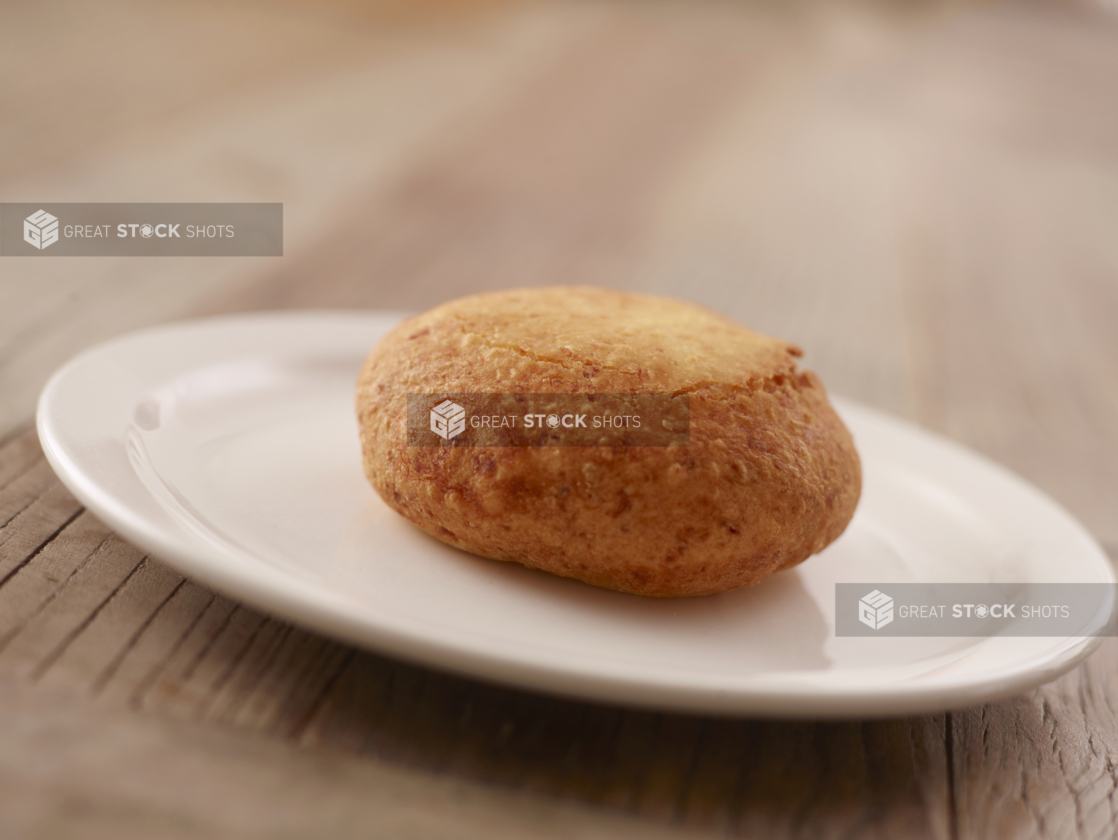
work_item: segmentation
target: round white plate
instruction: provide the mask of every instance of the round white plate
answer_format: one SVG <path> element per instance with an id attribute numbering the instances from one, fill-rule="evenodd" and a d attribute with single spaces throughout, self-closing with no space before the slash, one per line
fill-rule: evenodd
<path id="1" fill-rule="evenodd" d="M 88 508 L 134 543 L 189 575 L 260 609 L 357 644 L 448 670 L 545 692 L 659 708 L 725 714 L 830 717 L 917 713 L 996 699 L 1052 679 L 1088 655 L 1098 638 L 838 638 L 834 632 L 835 582 L 1114 582 L 1108 561 L 1082 527 L 1039 491 L 983 458 L 912 426 L 847 401 L 836 401 L 862 455 L 865 484 L 858 512 L 844 535 L 825 552 L 750 589 L 705 598 L 653 600 L 619 594 L 457 551 L 425 535 L 384 505 L 364 480 L 353 404 L 356 375 L 366 354 L 399 314 L 311 312 L 228 317 L 156 327 L 103 344 L 76 357 L 52 377 L 39 400 L 38 429 L 47 457 L 66 485 Z"/>

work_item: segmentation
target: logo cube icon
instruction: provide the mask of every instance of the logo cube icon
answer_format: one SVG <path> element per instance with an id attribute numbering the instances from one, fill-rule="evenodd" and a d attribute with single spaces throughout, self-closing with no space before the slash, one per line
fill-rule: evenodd
<path id="1" fill-rule="evenodd" d="M 58 218 L 41 209 L 24 220 L 24 240 L 38 249 L 44 249 L 58 240 Z"/>
<path id="2" fill-rule="evenodd" d="M 859 620 L 872 629 L 876 630 L 892 622 L 894 617 L 894 602 L 892 598 L 879 590 L 874 590 L 859 600 Z"/>
<path id="3" fill-rule="evenodd" d="M 431 430 L 445 440 L 451 440 L 466 429 L 465 408 L 447 399 L 432 409 L 430 413 Z"/>

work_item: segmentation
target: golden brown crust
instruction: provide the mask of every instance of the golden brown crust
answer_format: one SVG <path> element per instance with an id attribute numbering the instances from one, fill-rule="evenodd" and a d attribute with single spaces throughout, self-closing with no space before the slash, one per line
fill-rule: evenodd
<path id="1" fill-rule="evenodd" d="M 748 330 L 706 308 L 670 299 L 587 288 L 550 288 L 486 294 L 456 300 L 401 323 L 371 352 L 359 377 L 357 403 L 366 475 L 380 496 L 399 513 L 442 541 L 490 558 L 512 561 L 616 590 L 659 597 L 709 594 L 752 584 L 821 550 L 841 534 L 853 515 L 860 493 L 861 467 L 850 435 L 834 412 L 817 377 L 795 369 L 799 348 Z M 406 429 L 406 394 L 427 392 L 689 393 L 691 442 L 685 447 L 408 447 Z"/>

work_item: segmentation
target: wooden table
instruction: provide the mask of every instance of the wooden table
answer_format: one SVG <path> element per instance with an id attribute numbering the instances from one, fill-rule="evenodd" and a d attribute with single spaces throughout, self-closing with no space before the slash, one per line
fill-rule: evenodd
<path id="1" fill-rule="evenodd" d="M 126 543 L 79 506 L 46 466 L 29 421 L 44 377 L 76 350 L 136 326 L 218 311 L 295 307 L 422 308 L 467 291 L 566 281 L 687 296 L 799 344 L 831 390 L 909 418 L 987 454 L 1039 485 L 1079 517 L 1115 557 L 1118 545 L 1118 25 L 1113 3 L 955 3 L 479 2 L 106 3 L 19 3 L 0 11 L 0 197 L 5 201 L 284 201 L 285 257 L 268 259 L 0 258 L 0 836 L 47 837 L 663 838 L 693 836 L 1113 837 L 1118 829 L 1118 645 L 1112 640 L 1062 680 L 1002 703 L 915 718 L 840 722 L 729 720 L 656 713 L 544 697 L 454 677 L 346 646 L 228 600 Z"/>

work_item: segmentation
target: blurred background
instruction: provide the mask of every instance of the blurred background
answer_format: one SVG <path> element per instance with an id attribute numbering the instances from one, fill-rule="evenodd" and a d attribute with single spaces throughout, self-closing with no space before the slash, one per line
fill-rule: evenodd
<path id="1" fill-rule="evenodd" d="M 146 324 L 223 311 L 300 307 L 423 308 L 479 290 L 561 283 L 587 283 L 674 295 L 710 305 L 752 327 L 799 343 L 831 391 L 875 405 L 957 438 L 1042 484 L 1112 547 L 1118 541 L 1118 139 L 1118 4 L 1111 2 L 916 0 L 645 0 L 319 0 L 66 3 L 41 0 L 0 9 L 0 201 L 283 202 L 286 236 L 282 258 L 0 258 L 0 435 L 28 423 L 45 377 L 73 353 L 99 340 Z"/>

